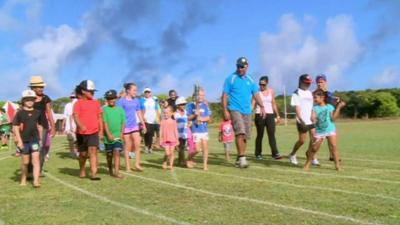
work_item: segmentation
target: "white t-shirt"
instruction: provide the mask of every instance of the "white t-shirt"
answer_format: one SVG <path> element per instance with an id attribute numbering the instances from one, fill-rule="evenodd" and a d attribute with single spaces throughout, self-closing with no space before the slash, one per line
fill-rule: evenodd
<path id="1" fill-rule="evenodd" d="M 144 108 L 144 117 L 146 121 L 146 123 L 153 124 L 157 124 L 158 122 L 157 114 L 159 107 L 157 101 L 152 97 L 150 98 L 144 98 L 143 106 Z"/>
<path id="2" fill-rule="evenodd" d="M 301 110 L 300 111 L 301 115 L 300 116 L 306 125 L 311 125 L 312 123 L 311 119 L 312 115 L 313 103 L 313 96 L 311 91 L 309 90 L 303 90 L 299 88 L 293 94 L 291 100 L 291 105 L 297 107 L 295 106 L 299 106 Z M 300 121 L 298 117 L 297 116 L 296 118 L 299 123 Z"/>
<path id="3" fill-rule="evenodd" d="M 78 100 L 74 99 L 73 101 L 66 104 L 64 108 L 64 119 L 66 120 L 65 123 L 65 132 L 74 132 L 76 129 L 76 125 L 72 117 L 73 113 L 73 107 L 74 103 Z"/>

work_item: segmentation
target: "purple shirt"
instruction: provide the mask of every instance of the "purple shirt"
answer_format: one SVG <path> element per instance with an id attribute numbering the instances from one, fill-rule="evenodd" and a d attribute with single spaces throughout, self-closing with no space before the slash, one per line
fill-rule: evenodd
<path id="1" fill-rule="evenodd" d="M 117 101 L 117 106 L 118 106 L 124 109 L 126 118 L 125 131 L 125 133 L 139 130 L 139 123 L 138 112 L 141 111 L 139 98 L 129 99 L 125 97 L 126 98 L 122 98 Z"/>

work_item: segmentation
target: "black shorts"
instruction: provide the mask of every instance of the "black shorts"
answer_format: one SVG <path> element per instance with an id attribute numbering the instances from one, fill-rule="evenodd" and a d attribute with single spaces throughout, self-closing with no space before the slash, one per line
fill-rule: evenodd
<path id="1" fill-rule="evenodd" d="M 184 146 L 182 147 L 186 146 L 187 140 L 188 139 L 180 138 L 179 139 L 179 146 Z"/>
<path id="2" fill-rule="evenodd" d="M 89 135 L 79 134 L 76 135 L 77 141 L 78 151 L 81 152 L 87 152 L 89 147 L 94 147 L 98 148 L 99 144 L 99 137 L 98 133 L 94 133 Z"/>
<path id="3" fill-rule="evenodd" d="M 315 128 L 314 124 L 307 125 L 303 126 L 302 124 L 297 122 L 296 125 L 297 125 L 297 129 L 299 133 L 306 133 L 311 130 Z"/>

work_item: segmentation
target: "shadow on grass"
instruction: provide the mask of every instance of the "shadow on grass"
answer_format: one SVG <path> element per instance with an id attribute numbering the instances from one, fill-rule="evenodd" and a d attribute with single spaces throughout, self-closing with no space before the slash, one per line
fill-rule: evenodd
<path id="1" fill-rule="evenodd" d="M 69 152 L 57 152 L 56 155 L 60 157 L 58 158 L 65 159 L 67 158 L 76 160 L 78 158 L 76 158 Z"/>
<path id="2" fill-rule="evenodd" d="M 69 175 L 75 177 L 79 177 L 80 169 L 78 168 L 70 168 L 64 167 L 66 168 L 59 168 L 59 172 L 63 174 Z M 97 173 L 100 174 L 104 174 L 109 175 L 108 170 L 102 167 L 99 167 Z M 90 175 L 90 169 L 88 166 L 86 169 L 86 173 L 89 178 Z"/>
<path id="3" fill-rule="evenodd" d="M 14 181 L 15 182 L 19 183 L 21 179 L 21 173 L 20 175 L 21 170 L 20 169 L 16 169 L 13 174 L 10 178 L 10 180 Z"/>

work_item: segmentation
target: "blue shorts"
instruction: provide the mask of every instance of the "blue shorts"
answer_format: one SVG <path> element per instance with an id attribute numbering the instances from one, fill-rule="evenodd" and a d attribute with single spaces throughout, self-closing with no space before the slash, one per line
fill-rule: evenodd
<path id="1" fill-rule="evenodd" d="M 24 147 L 23 149 L 19 149 L 21 153 L 21 154 L 25 155 L 29 155 L 33 153 L 34 152 L 39 152 L 40 148 L 40 146 L 38 142 L 37 141 L 34 141 L 30 142 L 24 142 Z"/>
<path id="2" fill-rule="evenodd" d="M 117 151 L 121 152 L 123 150 L 123 146 L 122 142 L 118 141 L 116 141 L 114 142 L 109 144 L 105 144 L 105 149 L 107 153 L 112 153 L 113 151 Z"/>

